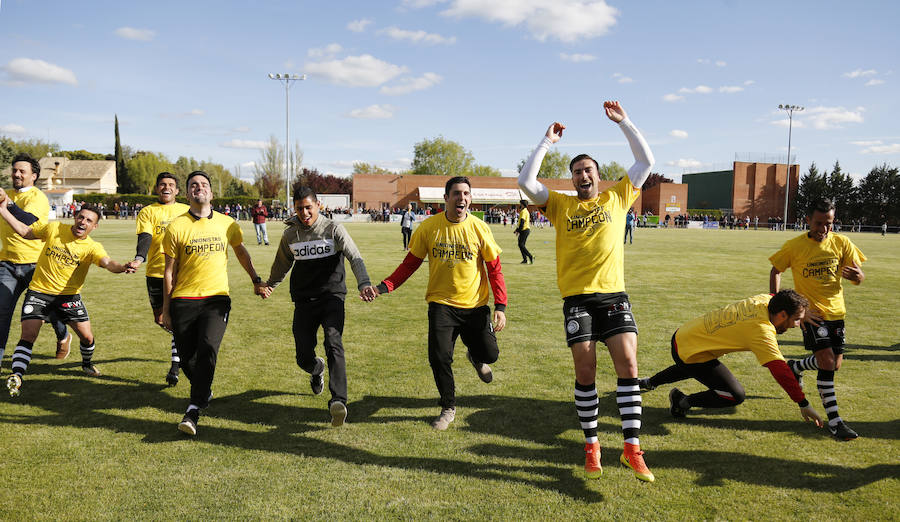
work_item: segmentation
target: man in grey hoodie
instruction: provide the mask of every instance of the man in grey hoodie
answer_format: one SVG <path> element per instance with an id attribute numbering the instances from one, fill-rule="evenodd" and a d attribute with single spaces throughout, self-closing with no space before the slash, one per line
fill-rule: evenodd
<path id="1" fill-rule="evenodd" d="M 311 391 L 317 395 L 323 392 L 325 361 L 315 355 L 318 327 L 324 329 L 324 345 L 329 373 L 329 388 L 332 397 L 329 406 L 333 426 L 342 426 L 347 416 L 347 378 L 342 337 L 345 316 L 344 303 L 347 291 L 345 280 L 344 257 L 348 259 L 357 281 L 361 299 L 368 302 L 374 300 L 377 294 L 372 286 L 359 250 L 343 226 L 319 214 L 320 206 L 315 192 L 310 187 L 302 187 L 294 191 L 293 198 L 296 214 L 285 222 L 288 226 L 283 235 L 267 281 L 266 298 L 291 269 L 290 292 L 295 305 L 293 325 L 297 364 L 310 375 Z"/>

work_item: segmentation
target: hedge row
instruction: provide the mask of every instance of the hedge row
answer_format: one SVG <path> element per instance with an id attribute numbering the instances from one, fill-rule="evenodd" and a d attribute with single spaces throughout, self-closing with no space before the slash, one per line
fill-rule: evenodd
<path id="1" fill-rule="evenodd" d="M 149 205 L 157 201 L 157 197 L 153 195 L 137 194 L 78 194 L 75 198 L 91 205 L 97 205 L 102 203 L 107 209 L 113 207 L 118 203 L 128 203 L 129 206 L 140 204 L 144 206 Z M 236 197 L 218 198 L 214 198 L 211 204 L 215 207 L 228 205 L 233 206 L 238 203 L 244 207 L 251 207 L 255 205 L 258 198 L 249 196 L 234 196 Z M 181 195 L 175 198 L 179 202 L 187 204 L 188 202 L 186 198 Z"/>

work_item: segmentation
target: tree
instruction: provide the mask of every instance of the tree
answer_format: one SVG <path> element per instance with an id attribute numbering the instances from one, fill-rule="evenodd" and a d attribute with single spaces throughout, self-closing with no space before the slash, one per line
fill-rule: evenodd
<path id="1" fill-rule="evenodd" d="M 363 162 L 353 162 L 353 168 L 352 175 L 361 174 L 377 174 L 388 175 L 395 174 L 397 173 L 376 165 Z"/>
<path id="2" fill-rule="evenodd" d="M 473 167 L 472 176 L 487 176 L 500 177 L 502 173 L 497 169 L 493 167 L 485 165 L 477 165 Z"/>
<path id="3" fill-rule="evenodd" d="M 662 183 L 673 183 L 673 180 L 662 175 L 658 173 L 651 173 L 648 177 L 643 186 L 642 185 L 642 190 L 646 190 L 654 186 L 658 185 Z"/>
<path id="4" fill-rule="evenodd" d="M 572 157 L 557 150 L 549 150 L 545 156 L 537 176 L 538 178 L 559 179 L 567 177 L 570 175 L 569 166 Z M 519 163 L 517 169 L 520 173 L 528 158 L 524 158 Z"/>
<path id="5" fill-rule="evenodd" d="M 826 191 L 826 180 L 824 174 L 820 174 L 814 161 L 810 166 L 808 172 L 800 179 L 795 204 L 795 216 L 804 216 L 811 204 L 823 197 Z"/>
<path id="6" fill-rule="evenodd" d="M 295 141 L 294 147 L 291 153 L 291 179 L 296 180 L 301 179 L 303 174 L 302 163 L 304 156 L 303 150 L 300 146 L 299 141 Z"/>
<path id="7" fill-rule="evenodd" d="M 163 153 L 145 152 L 142 151 L 137 153 L 130 159 L 126 163 L 128 185 L 119 193 L 129 193 L 152 194 L 154 188 L 157 175 L 161 172 L 173 170 L 173 165 Z"/>
<path id="8" fill-rule="evenodd" d="M 351 177 L 344 178 L 328 174 L 321 174 L 315 169 L 308 169 L 304 168 L 301 178 L 292 185 L 292 193 L 302 186 L 307 186 L 311 188 L 318 194 L 352 194 L 353 186 L 353 181 Z"/>
<path id="9" fill-rule="evenodd" d="M 893 226 L 900 225 L 900 172 L 897 167 L 892 167 L 885 164 L 873 168 L 861 181 L 857 190 L 856 208 L 860 210 L 861 218 L 865 224 L 876 225 L 886 222 Z"/>
<path id="10" fill-rule="evenodd" d="M 255 163 L 254 183 L 260 192 L 261 197 L 268 199 L 278 198 L 281 189 L 284 183 L 283 173 L 284 155 L 276 136 L 270 136 L 269 142 L 264 148 L 260 149 L 260 160 Z"/>
<path id="11" fill-rule="evenodd" d="M 114 127 L 115 139 L 115 146 L 114 150 L 116 166 L 116 180 L 118 185 L 117 192 L 126 194 L 129 183 L 127 179 L 127 171 L 125 162 L 126 160 L 121 145 L 118 120 L 116 113 Z"/>
<path id="12" fill-rule="evenodd" d="M 237 178 L 232 177 L 229 182 L 226 188 L 225 187 L 224 197 L 248 196 L 255 197 L 259 197 L 259 192 L 255 185 L 246 182 Z"/>
<path id="13" fill-rule="evenodd" d="M 76 150 L 74 151 L 59 151 L 56 155 L 65 157 L 70 160 L 107 160 L 109 154 L 95 153 L 84 150 Z"/>
<path id="14" fill-rule="evenodd" d="M 848 174 L 843 173 L 838 161 L 835 161 L 833 170 L 827 177 L 825 195 L 835 203 L 838 213 L 843 214 L 849 214 L 845 217 L 849 218 L 852 203 L 855 199 L 853 178 Z"/>
<path id="15" fill-rule="evenodd" d="M 609 180 L 614 181 L 619 179 L 627 174 L 627 170 L 621 165 L 614 161 L 607 164 L 600 164 L 598 170 L 599 179 L 604 180 Z"/>
<path id="16" fill-rule="evenodd" d="M 462 145 L 440 136 L 431 140 L 426 139 L 414 145 L 414 157 L 412 162 L 410 174 L 419 175 L 466 176 L 472 174 L 474 166 L 474 158 L 471 152 L 465 149 Z"/>

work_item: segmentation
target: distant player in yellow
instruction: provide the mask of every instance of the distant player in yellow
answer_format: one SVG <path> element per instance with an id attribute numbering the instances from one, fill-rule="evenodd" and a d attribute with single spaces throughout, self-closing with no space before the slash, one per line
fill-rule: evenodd
<path id="1" fill-rule="evenodd" d="M 158 197 L 157 202 L 143 208 L 139 213 L 136 220 L 137 250 L 134 260 L 128 264 L 130 270 L 135 270 L 146 261 L 146 284 L 154 319 L 157 324 L 171 334 L 164 326 L 162 318 L 163 296 L 163 280 L 165 268 L 165 255 L 162 249 L 162 240 L 168 225 L 172 220 L 188 211 L 189 205 L 175 202 L 179 191 L 176 177 L 168 172 L 162 172 L 157 176 L 155 190 Z M 165 379 L 169 386 L 177 385 L 179 378 L 179 358 L 173 334 L 171 342 L 171 365 Z"/>
<path id="2" fill-rule="evenodd" d="M 525 264 L 529 263 L 533 264 L 534 260 L 534 256 L 529 252 L 526 246 L 527 239 L 530 233 L 530 215 L 528 209 L 528 202 L 525 200 L 521 200 L 520 204 L 522 208 L 519 213 L 519 217 L 516 229 L 513 231 L 518 237 L 518 246 L 523 259 L 521 264 Z"/>
<path id="3" fill-rule="evenodd" d="M 828 417 L 827 426 L 831 435 L 840 440 L 853 440 L 859 435 L 843 421 L 838 412 L 834 381 L 835 373 L 841 366 L 845 342 L 845 328 L 844 319 L 846 314 L 841 278 L 846 279 L 859 286 L 866 277 L 859 265 L 866 261 L 864 254 L 845 236 L 831 233 L 835 217 L 835 205 L 826 199 L 815 202 L 806 213 L 809 232 L 787 241 L 780 250 L 769 258 L 773 266 L 770 272 L 770 292 L 777 292 L 781 285 L 781 273 L 791 268 L 795 290 L 807 298 L 810 304 L 810 311 L 804 319 L 802 328 L 805 347 L 814 353 L 801 360 L 790 360 L 789 365 L 802 384 L 802 371 L 818 369 L 817 387 Z"/>
<path id="4" fill-rule="evenodd" d="M 18 220 L 8 209 L 9 199 L 4 191 L 0 188 L 0 216 L 23 238 L 31 240 L 39 239 L 45 242 L 23 303 L 21 314 L 21 337 L 13 354 L 12 373 L 7 380 L 7 386 L 11 397 L 19 394 L 23 376 L 32 357 L 32 348 L 42 326 L 52 311 L 72 328 L 79 338 L 82 358 L 82 369 L 85 374 L 95 377 L 100 375 L 99 369 L 92 364 L 95 342 L 86 308 L 79 293 L 91 264 L 95 264 L 114 273 L 126 272 L 126 266 L 110 259 L 102 245 L 88 236 L 98 225 L 100 214 L 94 207 L 85 206 L 76 214 L 74 225 L 67 227 L 56 221 L 48 223 L 35 223 L 30 227 Z"/>
<path id="5" fill-rule="evenodd" d="M 190 211 L 176 218 L 168 226 L 161 244 L 165 255 L 164 287 L 162 317 L 164 326 L 173 332 L 182 370 L 191 383 L 189 407 L 177 429 L 189 435 L 196 435 L 200 409 L 205 408 L 209 403 L 219 347 L 225 332 L 231 307 L 227 269 L 227 250 L 230 245 L 240 264 L 251 278 L 257 295 L 264 295 L 264 286 L 253 266 L 250 256 L 242 242 L 243 236 L 239 225 L 230 217 L 213 211 L 211 206 L 212 194 L 208 173 L 194 170 L 187 178 L 187 188 Z"/>
<path id="6" fill-rule="evenodd" d="M 778 346 L 776 335 L 798 326 L 808 306 L 807 300 L 793 290 L 783 290 L 772 296 L 765 294 L 754 296 L 713 311 L 688 322 L 676 330 L 671 339 L 671 354 L 675 364 L 646 379 L 638 380 L 642 389 L 651 390 L 661 385 L 692 378 L 708 386 L 707 391 L 686 395 L 674 387 L 669 394 L 671 415 L 682 419 L 691 407 L 716 408 L 733 407 L 743 402 L 746 397 L 744 389 L 727 367 L 718 358 L 732 352 L 751 351 L 759 363 L 769 369 L 774 378 L 800 408 L 801 417 L 822 427 L 821 419 L 806 399 L 798 382 L 788 366 Z"/>
<path id="7" fill-rule="evenodd" d="M 429 279 L 426 294 L 428 305 L 428 349 L 429 361 L 440 396 L 441 413 L 431 424 L 437 430 L 446 430 L 455 419 L 456 407 L 455 383 L 452 368 L 455 341 L 460 336 L 467 349 L 467 357 L 482 381 L 489 384 L 494 376 L 489 365 L 498 359 L 499 351 L 495 334 L 503 329 L 506 323 L 506 289 L 499 256 L 501 252 L 488 225 L 468 211 L 472 198 L 470 180 L 465 177 L 453 177 L 446 182 L 444 196 L 446 210 L 423 221 L 413 233 L 406 258 L 394 272 L 377 286 L 378 293 L 393 291 L 414 273 L 427 257 L 429 264 Z M 492 321 L 489 305 L 489 293 L 493 293 L 495 308 Z"/>
<path id="8" fill-rule="evenodd" d="M 19 235 L 4 221 L 0 220 L 0 284 L 0 361 L 5 351 L 10 327 L 19 297 L 27 288 L 32 278 L 36 263 L 44 245 L 42 241 L 27 241 Z M 48 221 L 50 206 L 46 195 L 33 185 L 40 176 L 41 167 L 38 161 L 27 154 L 18 154 L 11 160 L 11 178 L 12 188 L 7 194 L 10 200 L 9 210 L 20 221 L 26 225 L 31 225 L 37 222 L 44 223 Z M 68 357 L 72 336 L 67 332 L 66 325 L 52 313 L 48 319 L 54 329 L 57 339 L 57 347 L 56 358 L 61 359 Z"/>
<path id="9" fill-rule="evenodd" d="M 564 325 L 575 368 L 575 405 L 585 438 L 585 471 L 589 478 L 601 477 L 600 448 L 597 433 L 598 396 L 595 383 L 597 362 L 596 345 L 599 340 L 606 343 L 617 377 L 616 399 L 622 424 L 624 447 L 619 462 L 632 469 L 637 479 L 652 482 L 655 478 L 644 461 L 639 440 L 642 412 L 642 401 L 637 379 L 637 330 L 624 282 L 624 246 L 621 240 L 627 212 L 639 195 L 641 187 L 648 177 L 654 160 L 648 145 L 618 102 L 606 101 L 603 105 L 606 116 L 619 126 L 629 143 L 635 162 L 619 182 L 605 191 L 599 192 L 599 164 L 587 154 L 577 155 L 569 165 L 577 195 L 571 196 L 550 190 L 536 178 L 549 147 L 561 139 L 565 126 L 559 123 L 551 124 L 542 140 L 520 172 L 518 182 L 520 189 L 537 205 L 543 209 L 556 230 L 557 281 L 564 303 Z"/>

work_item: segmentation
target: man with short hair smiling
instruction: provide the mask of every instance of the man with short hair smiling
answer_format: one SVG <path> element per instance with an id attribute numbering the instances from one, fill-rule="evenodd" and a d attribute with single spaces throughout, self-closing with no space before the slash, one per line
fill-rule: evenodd
<path id="1" fill-rule="evenodd" d="M 499 353 L 495 332 L 501 331 L 506 323 L 506 289 L 499 257 L 501 250 L 486 223 L 470 214 L 471 184 L 468 178 L 460 176 L 449 179 L 445 186 L 446 210 L 423 221 L 413 233 L 406 258 L 394 272 L 377 287 L 378 293 L 387 293 L 394 290 L 410 277 L 427 256 L 429 263 L 429 279 L 426 294 L 428 305 L 428 349 L 429 361 L 440 396 L 441 413 L 431 424 L 437 430 L 446 430 L 455 419 L 456 407 L 455 383 L 452 368 L 455 341 L 459 336 L 468 349 L 467 357 L 484 383 L 492 382 L 493 374 L 489 365 L 497 360 Z M 489 292 L 493 292 L 495 307 L 492 320 L 488 304 Z"/>
<path id="2" fill-rule="evenodd" d="M 93 378 L 101 375 L 99 369 L 92 364 L 95 342 L 88 314 L 80 294 L 88 269 L 93 263 L 114 273 L 126 272 L 127 266 L 110 259 L 102 245 L 89 237 L 90 232 L 97 228 L 100 214 L 97 209 L 85 205 L 79 211 L 72 226 L 66 227 L 57 221 L 27 225 L 18 220 L 8 209 L 9 199 L 4 191 L 0 188 L 0 215 L 16 233 L 27 240 L 42 239 L 45 243 L 23 303 L 21 315 L 21 337 L 13 354 L 12 373 L 7 380 L 7 387 L 11 396 L 19 395 L 23 376 L 32 357 L 32 347 L 44 322 L 52 312 L 71 326 L 79 338 L 82 358 L 82 371 Z"/>

